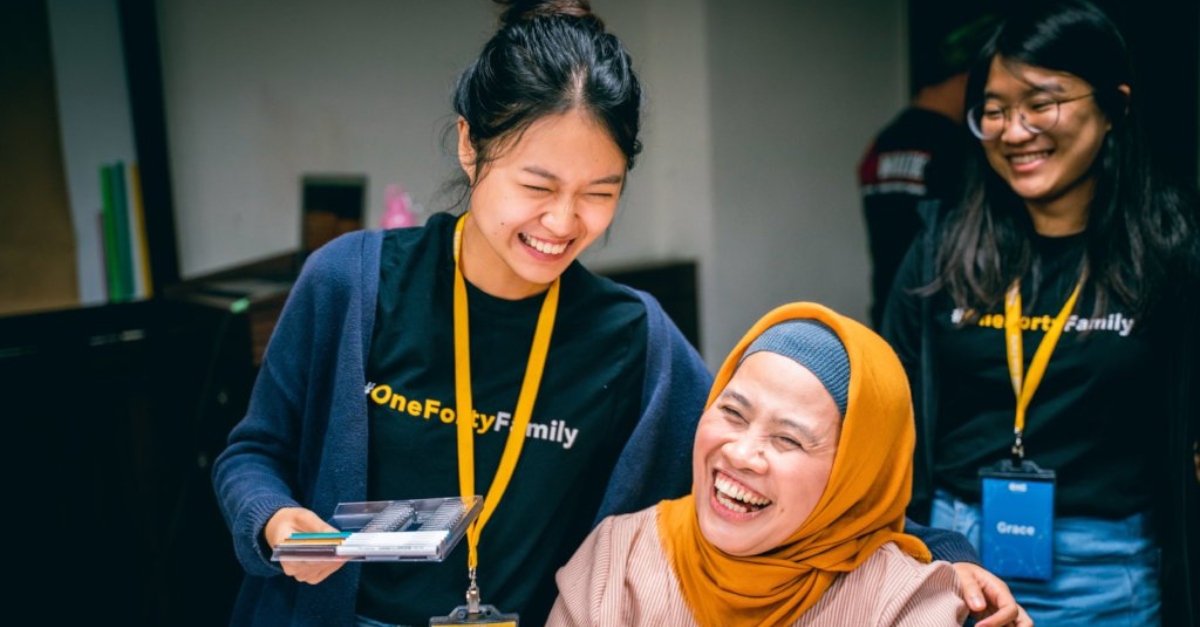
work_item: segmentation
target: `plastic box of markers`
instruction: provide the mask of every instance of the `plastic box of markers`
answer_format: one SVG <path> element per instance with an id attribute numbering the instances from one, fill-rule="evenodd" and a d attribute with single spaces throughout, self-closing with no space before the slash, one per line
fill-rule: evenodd
<path id="1" fill-rule="evenodd" d="M 295 533 L 273 548 L 272 559 L 276 561 L 292 560 L 313 561 L 352 561 L 356 560 L 438 562 L 443 560 L 463 537 L 467 528 L 478 516 L 482 507 L 482 498 L 478 496 L 339 503 L 330 522 L 339 532 Z"/>

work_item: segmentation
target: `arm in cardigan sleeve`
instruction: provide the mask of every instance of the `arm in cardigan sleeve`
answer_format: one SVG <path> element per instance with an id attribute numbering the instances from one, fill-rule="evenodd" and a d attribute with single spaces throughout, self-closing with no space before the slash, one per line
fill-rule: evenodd
<path id="1" fill-rule="evenodd" d="M 910 519 L 905 520 L 905 532 L 922 540 L 933 554 L 933 559 L 955 563 L 966 562 L 979 565 L 981 563 L 978 554 L 965 536 L 959 532 L 931 527 L 920 524 Z"/>
<path id="2" fill-rule="evenodd" d="M 927 285 L 933 280 L 937 239 L 936 232 L 928 227 L 910 248 L 897 274 L 885 312 L 881 335 L 889 342 L 904 367 L 912 393 L 916 434 L 917 439 L 913 459 L 913 478 L 912 499 L 908 507 L 909 516 L 922 523 L 928 523 L 933 496 L 932 469 L 935 457 L 930 434 L 935 433 L 937 416 L 936 373 L 933 352 L 929 297 L 923 297 L 913 293 L 914 289 Z"/>
<path id="3" fill-rule="evenodd" d="M 244 417 L 230 432 L 226 447 L 213 464 L 213 483 L 219 506 L 232 535 L 237 558 L 248 573 L 260 576 L 279 575 L 283 570 L 269 558 L 271 548 L 263 545 L 262 531 L 270 517 L 282 507 L 313 506 L 301 503 L 299 481 L 303 433 L 310 408 L 304 407 L 311 379 L 331 368 L 336 356 L 317 354 L 323 346 L 335 345 L 340 319 L 353 309 L 348 302 L 355 273 L 361 265 L 356 261 L 362 244 L 353 237 L 328 243 L 309 258 L 288 298 L 271 338 Z"/>
<path id="4" fill-rule="evenodd" d="M 914 398 L 914 409 L 917 413 L 918 438 L 923 437 L 920 427 L 922 423 L 919 413 L 925 405 L 920 402 L 921 386 L 921 347 L 920 326 L 921 308 L 918 296 L 910 293 L 911 289 L 922 284 L 921 275 L 921 261 L 925 253 L 923 239 L 918 239 L 908 252 L 897 274 L 884 316 L 882 335 L 896 352 L 906 372 Z M 921 539 L 928 547 L 936 560 L 980 564 L 979 556 L 966 537 L 955 531 L 939 529 L 922 525 L 911 519 L 906 519 L 905 532 Z M 916 454 L 921 454 L 919 445 Z"/>
<path id="5" fill-rule="evenodd" d="M 642 415 L 618 458 L 595 522 L 609 515 L 635 512 L 663 500 L 680 497 L 690 492 L 692 446 L 697 425 L 714 378 L 699 354 L 651 295 L 632 289 L 642 299 L 647 311 L 646 377 L 643 389 Z"/>

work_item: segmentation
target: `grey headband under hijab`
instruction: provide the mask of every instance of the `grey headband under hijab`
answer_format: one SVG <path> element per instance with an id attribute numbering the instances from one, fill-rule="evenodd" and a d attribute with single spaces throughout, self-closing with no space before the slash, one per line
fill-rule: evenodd
<path id="1" fill-rule="evenodd" d="M 781 322 L 769 328 L 751 342 L 745 351 L 739 363 L 754 353 L 763 351 L 775 353 L 789 358 L 813 373 L 832 396 L 843 419 L 847 409 L 850 368 L 848 355 L 840 338 L 825 324 L 812 319 L 800 319 Z"/>

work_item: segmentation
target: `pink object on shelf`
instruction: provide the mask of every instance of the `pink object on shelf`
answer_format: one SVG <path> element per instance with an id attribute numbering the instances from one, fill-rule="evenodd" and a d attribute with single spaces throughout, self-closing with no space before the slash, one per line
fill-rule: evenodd
<path id="1" fill-rule="evenodd" d="M 407 191 L 399 184 L 391 184 L 386 187 L 385 198 L 385 210 L 381 220 L 381 228 L 387 229 L 416 226 L 416 218 L 413 212 L 411 198 Z"/>

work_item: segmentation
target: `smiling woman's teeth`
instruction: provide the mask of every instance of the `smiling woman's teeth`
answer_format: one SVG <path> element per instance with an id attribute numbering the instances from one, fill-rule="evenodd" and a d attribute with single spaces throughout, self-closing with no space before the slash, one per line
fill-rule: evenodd
<path id="1" fill-rule="evenodd" d="M 1034 162 L 1034 161 L 1045 158 L 1049 156 L 1049 151 L 1045 151 L 1036 153 L 1016 155 L 1009 158 L 1014 164 L 1022 164 Z"/>
<path id="2" fill-rule="evenodd" d="M 772 503 L 769 499 L 752 493 L 738 486 L 723 476 L 718 475 L 714 483 L 716 498 L 722 505 L 738 513 L 746 513 L 753 510 L 758 510 Z"/>
<path id="3" fill-rule="evenodd" d="M 567 247 L 569 242 L 560 244 L 552 244 L 534 238 L 522 232 L 519 236 L 523 243 L 545 254 L 554 255 L 561 254 Z"/>

